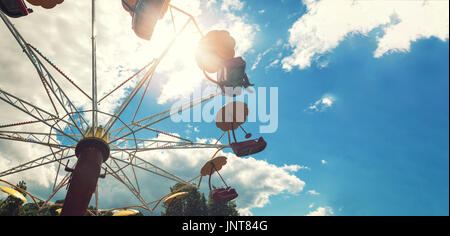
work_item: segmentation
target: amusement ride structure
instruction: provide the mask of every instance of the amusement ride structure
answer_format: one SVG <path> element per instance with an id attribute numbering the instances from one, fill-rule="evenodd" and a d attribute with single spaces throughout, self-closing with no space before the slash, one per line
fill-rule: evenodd
<path id="1" fill-rule="evenodd" d="M 0 179 L 0 184 L 10 185 L 0 189 L 23 202 L 29 196 L 40 210 L 55 206 L 51 201 L 58 192 L 67 187 L 64 204 L 58 205 L 62 216 L 80 216 L 85 214 L 100 215 L 115 211 L 117 215 L 132 215 L 137 213 L 131 208 L 139 208 L 153 212 L 160 203 L 168 204 L 186 195 L 183 189 L 200 187 L 202 177 L 209 176 L 209 182 L 213 173 L 218 173 L 226 163 L 226 157 L 216 157 L 221 151 L 230 147 L 237 156 L 247 156 L 263 151 L 267 144 L 263 138 L 241 142 L 237 141 L 235 131 L 240 128 L 246 133 L 245 139 L 253 137 L 242 128 L 249 113 L 246 103 L 232 102 L 224 107 L 217 115 L 216 126 L 224 132 L 215 144 L 199 143 L 153 128 L 153 126 L 179 113 L 211 100 L 217 96 L 229 96 L 230 102 L 237 94 L 231 94 L 225 89 L 231 87 L 233 92 L 251 86 L 245 71 L 245 61 L 239 57 L 235 57 L 235 41 L 227 31 L 212 31 L 204 35 L 193 16 L 181 9 L 171 4 L 169 0 L 122 0 L 123 7 L 132 17 L 132 27 L 138 37 L 147 40 L 151 39 L 155 24 L 169 11 L 172 17 L 175 12 L 188 16 L 188 20 L 169 43 L 162 54 L 102 98 L 97 95 L 97 75 L 95 23 L 96 19 L 95 0 L 92 0 L 92 89 L 91 93 L 84 91 L 68 76 L 40 51 L 34 46 L 27 42 L 8 18 L 25 17 L 33 11 L 27 7 L 24 0 L 0 0 L 0 17 L 36 70 L 38 77 L 46 92 L 54 111 L 46 110 L 0 88 L 0 100 L 24 113 L 29 120 L 11 124 L 0 124 L 0 139 L 44 146 L 49 148 L 49 154 L 7 170 L 0 170 L 0 178 L 16 174 L 42 166 L 55 165 L 57 170 L 52 187 L 52 191 L 47 199 L 40 199 L 6 181 Z M 158 67 L 179 36 L 189 24 L 194 24 L 202 38 L 195 58 L 207 79 L 216 84 L 223 91 L 193 100 L 181 106 L 153 114 L 148 114 L 146 118 L 136 121 L 134 116 L 132 121 L 124 120 L 123 113 L 141 90 L 145 89 L 135 113 L 139 111 L 148 87 Z M 198 176 L 188 180 L 183 179 L 170 172 L 147 161 L 143 154 L 149 151 L 174 150 L 178 149 L 212 149 L 215 154 L 205 165 Z M 98 187 L 99 179 L 113 178 L 124 185 L 142 205 L 116 208 L 107 211 L 98 209 L 99 198 Z M 137 170 L 162 177 L 185 186 L 155 200 L 148 200 L 141 192 Z M 98 104 L 138 75 L 143 75 L 112 115 L 98 109 Z M 51 73 L 49 68 L 52 68 L 90 100 L 93 107 L 89 110 L 82 110 L 75 106 L 70 95 L 65 92 L 58 81 Z M 212 189 L 210 182 L 210 187 L 214 200 L 220 202 L 229 201 L 238 197 L 237 191 L 229 187 L 221 189 Z M 30 4 L 50 9 L 64 2 L 63 0 L 25 0 Z M 36 131 L 18 131 L 14 129 L 40 123 L 43 129 Z M 146 132 L 150 138 L 154 136 L 165 137 L 173 141 L 165 141 L 161 138 L 153 139 L 136 138 Z M 107 123 L 99 125 L 99 115 L 110 117 Z M 93 195 L 95 199 L 95 210 L 87 210 Z M 228 133 L 229 145 L 218 143 Z M 217 81 L 211 78 L 211 73 L 217 73 Z"/>

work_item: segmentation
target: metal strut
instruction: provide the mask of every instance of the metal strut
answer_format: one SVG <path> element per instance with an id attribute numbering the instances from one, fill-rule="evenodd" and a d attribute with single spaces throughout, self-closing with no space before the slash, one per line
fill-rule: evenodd
<path id="1" fill-rule="evenodd" d="M 58 191 L 65 186 L 69 186 L 69 193 L 64 206 L 62 215 L 83 215 L 94 191 L 96 195 L 96 209 L 98 196 L 97 182 L 102 169 L 115 178 L 129 189 L 143 205 L 140 207 L 153 211 L 161 201 L 147 202 L 141 195 L 136 170 L 144 171 L 176 182 L 183 183 L 187 187 L 197 187 L 192 182 L 201 176 L 198 176 L 189 182 L 153 164 L 135 154 L 151 150 L 162 150 L 196 148 L 210 148 L 220 150 L 215 154 L 229 146 L 214 144 L 195 143 L 190 140 L 150 128 L 154 124 L 165 120 L 178 113 L 210 100 L 219 95 L 218 93 L 194 100 L 184 105 L 148 117 L 134 123 L 138 108 L 131 124 L 126 124 L 119 118 L 143 86 L 149 86 L 158 66 L 166 56 L 173 45 L 190 23 L 194 23 L 199 33 L 203 35 L 194 17 L 186 12 L 174 6 L 169 5 L 171 13 L 175 10 L 190 17 L 179 30 L 158 59 L 155 59 L 101 99 L 97 98 L 97 78 L 96 27 L 96 1 L 92 0 L 92 19 L 91 32 L 92 54 L 92 95 L 90 96 L 82 90 L 66 75 L 38 50 L 26 42 L 14 26 L 1 11 L 0 16 L 37 71 L 50 98 L 54 97 L 64 110 L 66 114 L 52 114 L 0 89 L 0 99 L 31 116 L 35 121 L 24 122 L 15 124 L 0 125 L 0 128 L 4 128 L 37 123 L 45 124 L 52 129 L 48 134 L 35 132 L 13 131 L 0 130 L 0 139 L 5 139 L 43 144 L 49 146 L 52 153 L 21 165 L 14 168 L 0 173 L 0 177 L 9 175 L 53 163 L 58 165 L 58 169 L 53 186 L 53 192 L 49 199 L 40 208 L 41 210 L 54 195 Z M 104 137 L 97 137 L 95 133 L 98 127 L 98 114 L 105 114 L 98 110 L 98 104 L 115 91 L 144 71 L 147 70 L 145 74 L 111 117 L 104 128 Z M 92 101 L 92 121 L 88 123 L 84 116 L 88 111 L 82 111 L 75 106 L 40 60 L 47 62 Z M 137 139 L 135 134 L 142 130 L 150 131 L 161 134 L 180 140 L 172 141 Z M 67 174 L 58 184 L 58 176 L 61 168 L 68 167 L 69 163 L 65 165 L 61 161 L 78 156 L 78 162 L 74 165 L 72 174 Z M 99 138 L 105 141 L 102 145 L 107 146 L 111 153 L 105 154 L 92 139 Z M 126 168 L 131 168 L 136 186 L 133 183 L 133 179 L 128 177 Z M 110 132 L 117 121 L 122 123 L 122 127 Z M 71 145 L 67 145 L 65 141 L 57 140 L 61 137 L 70 139 Z M 134 141 L 134 148 L 129 148 L 129 141 Z M 110 139 L 106 137 L 113 133 L 117 133 Z M 59 125 L 59 121 L 64 124 L 62 129 Z M 109 145 L 114 146 L 116 149 L 109 149 Z M 74 132 L 73 127 L 77 129 L 79 133 Z M 78 144 L 75 150 L 75 145 L 72 141 Z M 105 162 L 110 157 L 110 163 Z M 72 176 L 70 183 L 68 176 Z M 156 205 L 150 210 L 152 204 Z M 128 138 L 132 135 L 133 139 Z"/>
<path id="2" fill-rule="evenodd" d="M 87 123 L 83 116 L 79 114 L 77 108 L 62 89 L 48 70 L 39 59 L 26 41 L 14 26 L 4 14 L 0 11 L 0 16 L 9 30 L 12 34 L 27 56 L 35 68 L 40 77 L 47 86 L 66 113 L 67 114 L 72 114 L 76 112 L 77 116 L 69 115 L 70 119 L 81 134 L 84 134 L 84 129 L 83 125 L 87 125 Z"/>
<path id="3" fill-rule="evenodd" d="M 95 0 L 92 0 L 92 33 L 91 31 L 92 39 L 92 91 L 92 111 L 93 109 L 92 118 L 92 129 L 95 130 L 98 125 L 98 116 L 97 109 L 98 111 L 97 94 L 97 65 L 96 50 L 95 19 Z"/>

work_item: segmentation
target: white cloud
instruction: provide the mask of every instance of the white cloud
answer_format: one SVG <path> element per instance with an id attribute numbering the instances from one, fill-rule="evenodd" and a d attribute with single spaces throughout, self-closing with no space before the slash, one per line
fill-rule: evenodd
<path id="1" fill-rule="evenodd" d="M 192 132 L 199 133 L 200 133 L 200 132 L 199 128 L 189 124 L 187 126 L 188 130 L 187 128 L 186 133 L 191 134 Z"/>
<path id="2" fill-rule="evenodd" d="M 221 8 L 224 11 L 232 11 L 230 10 L 238 11 L 242 10 L 244 6 L 244 3 L 239 0 L 223 0 Z"/>
<path id="3" fill-rule="evenodd" d="M 308 192 L 309 194 L 317 196 L 321 194 L 319 193 L 315 190 L 309 190 Z"/>
<path id="4" fill-rule="evenodd" d="M 278 47 L 283 45 L 283 40 L 282 39 L 278 39 L 276 43 L 277 48 Z"/>
<path id="5" fill-rule="evenodd" d="M 328 207 L 318 207 L 316 210 L 311 212 L 306 215 L 307 216 L 330 216 L 334 214 L 334 212 L 332 208 Z"/>
<path id="6" fill-rule="evenodd" d="M 206 4 L 207 8 L 211 8 L 213 4 L 214 6 L 217 2 L 217 0 L 208 0 L 207 2 L 207 6 Z"/>
<path id="7" fill-rule="evenodd" d="M 322 104 L 327 105 L 325 106 L 331 107 L 333 104 L 332 98 L 328 97 L 326 97 L 322 99 Z"/>
<path id="8" fill-rule="evenodd" d="M 335 97 L 329 95 L 325 95 L 324 97 L 315 102 L 306 109 L 306 111 L 313 112 L 322 112 L 327 110 L 332 107 L 335 103 L 336 99 Z"/>
<path id="9" fill-rule="evenodd" d="M 279 40 L 277 40 L 274 46 L 268 49 L 262 53 L 259 53 L 254 64 L 251 69 L 254 70 L 257 68 L 257 67 L 261 62 L 263 58 L 264 57 L 268 54 L 272 52 L 280 50 L 278 49 L 283 46 L 283 42 L 280 38 Z M 273 57 L 270 61 L 272 62 L 270 64 L 265 66 L 265 69 L 268 70 L 271 68 L 275 67 L 280 64 L 281 61 L 280 60 L 282 56 L 282 53 L 280 52 L 276 54 L 277 59 L 273 59 Z"/>
<path id="10" fill-rule="evenodd" d="M 269 64 L 269 65 L 265 67 L 266 70 L 270 70 L 269 69 L 274 67 L 278 65 L 280 62 L 280 60 L 279 59 L 275 59 L 274 61 Z"/>
<path id="11" fill-rule="evenodd" d="M 258 54 L 256 59 L 255 62 L 251 68 L 251 70 L 255 70 L 263 58 L 265 56 L 270 52 L 272 51 L 272 48 L 270 48 L 268 49 L 262 53 L 260 53 Z"/>
<path id="12" fill-rule="evenodd" d="M 282 167 L 280 167 L 284 170 L 291 172 L 296 172 L 300 170 L 311 170 L 310 168 L 306 166 L 294 165 L 286 165 L 286 164 Z"/>
<path id="13" fill-rule="evenodd" d="M 29 161 L 45 155 L 50 154 L 50 152 L 48 148 L 34 144 L 21 143 L 10 141 L 0 141 L 0 171 L 4 171 L 9 169 L 13 166 Z M 28 183 L 32 183 L 41 187 L 46 188 L 50 187 L 50 183 L 53 182 L 57 172 L 57 165 L 49 165 L 49 166 L 32 169 L 15 175 L 11 175 L 6 177 L 1 178 L 8 181 L 11 183 L 15 184 L 22 180 L 26 181 Z M 61 176 L 58 178 L 61 179 Z"/>
<path id="14" fill-rule="evenodd" d="M 263 56 L 260 52 L 260 55 L 259 53 L 255 61 L 255 62 L 251 68 L 251 70 L 255 70 L 261 61 L 263 57 Z"/>
<path id="15" fill-rule="evenodd" d="M 247 212 L 254 208 L 261 208 L 268 204 L 271 196 L 277 195 L 283 193 L 297 194 L 303 190 L 305 183 L 285 170 L 285 168 L 280 168 L 265 161 L 259 160 L 252 158 L 245 159 L 237 158 L 230 158 L 229 163 L 229 169 L 224 170 L 224 174 L 227 174 L 230 182 L 239 187 L 240 195 L 241 199 L 238 200 L 238 205 L 242 212 Z"/>
<path id="16" fill-rule="evenodd" d="M 283 68 L 290 71 L 295 67 L 302 69 L 310 67 L 311 63 L 323 55 L 330 52 L 340 44 L 345 39 L 355 34 L 360 34 L 366 36 L 375 29 L 379 29 L 382 33 L 377 37 L 378 47 L 374 53 L 375 58 L 394 52 L 409 52 L 411 43 L 424 38 L 436 37 L 444 41 L 449 39 L 449 1 L 405 1 L 401 0 L 379 1 L 356 0 L 352 1 L 344 0 L 302 0 L 307 8 L 307 12 L 297 20 L 291 28 L 289 42 L 294 52 L 283 60 Z"/>
<path id="17" fill-rule="evenodd" d="M 324 166 L 325 165 L 328 163 L 326 160 L 322 160 L 321 162 Z"/>
<path id="18" fill-rule="evenodd" d="M 263 160 L 258 160 L 252 157 L 244 158 L 240 158 L 231 153 L 221 152 L 219 155 L 228 157 L 227 164 L 220 172 L 227 184 L 236 189 L 239 195 L 237 199 L 237 205 L 241 214 L 246 215 L 251 215 L 251 209 L 264 207 L 270 203 L 270 197 L 284 193 L 289 194 L 297 194 L 301 192 L 306 184 L 293 174 L 302 168 L 298 165 L 285 165 L 281 167 L 271 164 Z M 176 175 L 186 179 L 190 179 L 199 174 L 200 170 L 216 151 L 212 150 L 202 149 L 200 150 L 183 150 L 156 152 L 148 152 L 141 154 L 145 159 L 162 168 L 169 170 Z M 171 183 L 164 180 L 156 179 L 148 174 L 140 180 L 148 186 L 166 186 L 159 188 L 152 188 L 148 192 L 146 196 L 164 196 L 167 192 Z M 217 187 L 224 186 L 219 177 L 215 174 L 212 178 L 212 184 Z M 200 190 L 203 192 L 209 192 L 208 179 L 204 177 Z M 214 143 L 216 140 L 197 139 L 197 142 L 209 142 Z M 150 198 L 145 200 L 155 200 Z M 167 136 L 163 139 L 167 140 Z"/>

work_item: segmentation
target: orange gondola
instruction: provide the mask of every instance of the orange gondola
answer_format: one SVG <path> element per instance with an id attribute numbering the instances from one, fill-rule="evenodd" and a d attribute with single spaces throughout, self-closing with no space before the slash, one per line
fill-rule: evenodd
<path id="1" fill-rule="evenodd" d="M 199 67 L 203 70 L 209 73 L 217 73 L 222 67 L 225 62 L 235 57 L 235 50 L 236 44 L 235 40 L 228 31 L 220 30 L 213 30 L 206 34 L 201 40 L 198 46 L 196 56 L 196 60 Z"/>
<path id="2" fill-rule="evenodd" d="M 235 130 L 245 123 L 249 114 L 249 109 L 246 103 L 236 101 L 228 104 L 219 110 L 216 116 L 216 126 L 220 129 L 225 132 Z"/>
<path id="3" fill-rule="evenodd" d="M 250 83 L 247 75 L 245 71 L 246 69 L 246 63 L 242 57 L 235 57 L 235 53 L 236 41 L 230 34 L 228 31 L 220 30 L 213 30 L 201 39 L 197 50 L 196 57 L 197 64 L 203 71 L 206 78 L 220 87 L 224 95 L 232 97 L 240 95 L 242 91 L 242 87 L 247 88 L 254 85 Z M 212 79 L 207 73 L 217 73 L 217 80 Z"/>
<path id="4" fill-rule="evenodd" d="M 64 2 L 64 0 L 28 0 L 26 1 L 35 6 L 40 6 L 46 9 L 51 9 L 55 7 L 55 6 Z"/>

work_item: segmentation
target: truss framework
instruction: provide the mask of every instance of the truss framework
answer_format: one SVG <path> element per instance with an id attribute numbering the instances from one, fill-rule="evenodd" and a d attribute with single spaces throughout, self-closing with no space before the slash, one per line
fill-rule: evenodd
<path id="1" fill-rule="evenodd" d="M 190 24 L 194 24 L 200 35 L 204 36 L 194 17 L 176 6 L 169 5 L 173 24 L 176 34 L 159 58 L 153 60 L 126 81 L 98 101 L 96 91 L 97 80 L 96 71 L 95 14 L 95 1 L 92 0 L 92 22 L 93 90 L 91 96 L 82 89 L 40 51 L 26 41 L 7 17 L 0 11 L 0 16 L 3 21 L 34 67 L 52 106 L 54 111 L 48 111 L 9 93 L 0 88 L 0 100 L 26 114 L 31 121 L 9 124 L 0 124 L 0 139 L 22 143 L 29 143 L 50 148 L 50 153 L 7 170 L 0 170 L 0 178 L 8 176 L 44 166 L 55 166 L 57 170 L 52 187 L 52 192 L 39 208 L 41 210 L 51 206 L 51 199 L 60 191 L 70 183 L 71 172 L 76 164 L 75 148 L 78 142 L 84 138 L 88 128 L 97 126 L 98 114 L 111 116 L 104 128 L 112 136 L 109 144 L 111 148 L 110 159 L 101 166 L 105 177 L 110 176 L 126 187 L 142 205 L 136 206 L 153 212 L 163 198 L 147 202 L 141 192 L 137 170 L 164 178 L 177 183 L 183 183 L 186 187 L 198 187 L 194 182 L 199 176 L 191 180 L 186 180 L 152 163 L 142 156 L 148 151 L 191 149 L 208 149 L 221 150 L 227 146 L 216 144 L 195 143 L 187 139 L 154 129 L 151 127 L 178 113 L 190 109 L 198 105 L 209 101 L 221 93 L 216 93 L 196 100 L 184 105 L 155 114 L 139 121 L 134 120 L 156 70 L 176 41 Z M 118 108 L 113 115 L 98 110 L 97 104 L 140 73 L 145 73 L 134 88 Z M 48 64 L 55 69 L 92 102 L 92 111 L 83 111 L 76 107 L 68 95 L 47 68 Z M 147 85 L 135 113 L 133 120 L 128 124 L 121 119 L 122 115 L 144 85 Z M 141 139 L 136 138 L 136 134 L 145 132 L 155 134 L 162 134 L 175 140 Z M 178 31 L 175 25 L 173 11 L 188 16 L 188 20 Z M 48 132 L 27 130 L 23 128 L 33 124 L 41 124 L 49 128 Z M 92 124 L 88 123 L 86 119 L 88 113 L 92 113 Z M 97 214 L 98 216 L 98 191 L 95 192 Z M 118 128 L 113 129 L 117 122 L 121 123 Z M 13 127 L 19 130 L 9 130 Z M 62 174 L 63 170 L 68 173 Z"/>

